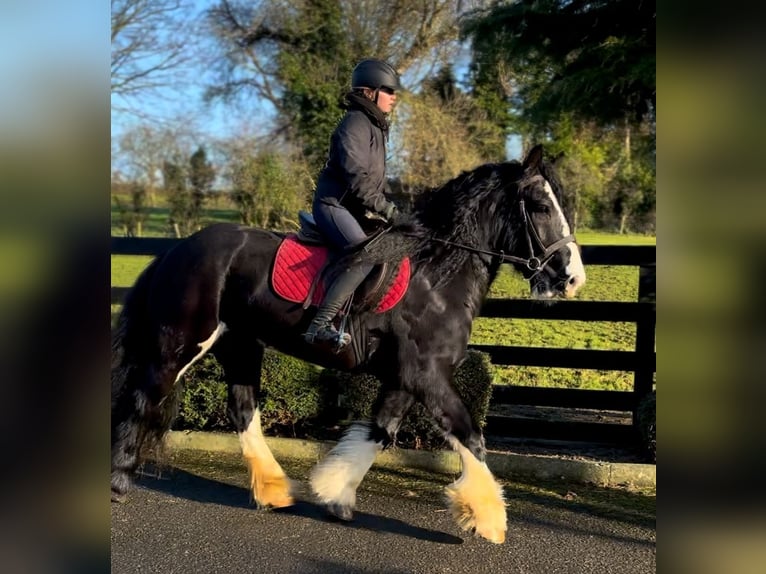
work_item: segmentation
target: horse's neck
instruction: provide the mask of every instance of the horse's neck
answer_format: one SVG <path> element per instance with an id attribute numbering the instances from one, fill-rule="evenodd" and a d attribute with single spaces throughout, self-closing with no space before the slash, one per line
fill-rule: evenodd
<path id="1" fill-rule="evenodd" d="M 487 252 L 498 252 L 498 245 L 507 243 L 505 222 L 510 221 L 508 190 L 496 188 L 475 194 L 461 194 L 451 197 L 433 197 L 423 205 L 422 220 L 428 222 L 436 238 L 455 244 Z M 475 318 L 498 270 L 499 263 L 489 255 L 470 252 L 455 246 L 442 247 L 439 254 L 428 263 L 432 285 L 444 285 L 447 290 L 461 295 L 459 303 L 471 309 Z M 462 207 L 453 210 L 445 209 L 445 206 L 457 205 Z M 450 233 L 440 234 L 436 229 L 450 229 Z"/>
<path id="2" fill-rule="evenodd" d="M 442 282 L 443 286 L 440 290 L 444 292 L 449 303 L 459 309 L 467 309 L 472 318 L 476 319 L 497 270 L 487 264 L 486 258 L 475 254 L 467 257 L 459 270 L 446 281 Z"/>

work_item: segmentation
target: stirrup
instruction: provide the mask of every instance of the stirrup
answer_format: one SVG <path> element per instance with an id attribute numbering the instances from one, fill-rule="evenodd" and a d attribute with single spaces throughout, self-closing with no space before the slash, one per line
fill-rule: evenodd
<path id="1" fill-rule="evenodd" d="M 329 343 L 333 348 L 336 353 L 346 347 L 351 341 L 351 335 L 345 332 L 339 332 L 331 323 L 320 327 L 314 330 L 310 329 L 304 334 L 304 340 L 310 344 L 316 344 Z"/>
<path id="2" fill-rule="evenodd" d="M 334 344 L 334 349 L 337 354 L 339 352 L 351 343 L 351 334 L 344 332 L 339 332 L 336 340 Z"/>

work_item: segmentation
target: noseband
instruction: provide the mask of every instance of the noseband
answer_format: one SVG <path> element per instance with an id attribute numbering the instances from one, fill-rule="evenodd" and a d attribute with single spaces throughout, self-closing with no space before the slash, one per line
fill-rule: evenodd
<path id="1" fill-rule="evenodd" d="M 529 253 L 529 258 L 524 258 L 507 254 L 503 251 L 493 251 L 481 249 L 439 238 L 430 238 L 430 240 L 459 248 L 474 253 L 488 255 L 499 258 L 502 263 L 517 263 L 525 266 L 532 275 L 525 276 L 525 280 L 530 280 L 544 269 L 557 251 L 567 244 L 575 241 L 574 235 L 570 234 L 560 239 L 548 246 L 544 245 L 526 209 L 524 200 L 520 198 L 519 203 L 522 216 Z"/>

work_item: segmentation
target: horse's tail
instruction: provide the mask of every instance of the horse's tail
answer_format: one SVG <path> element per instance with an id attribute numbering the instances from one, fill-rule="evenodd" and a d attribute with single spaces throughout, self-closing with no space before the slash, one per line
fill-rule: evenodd
<path id="1" fill-rule="evenodd" d="M 133 371 L 137 368 L 136 359 L 140 350 L 140 334 L 141 328 L 145 323 L 145 316 L 149 287 L 152 278 L 162 258 L 157 256 L 141 274 L 127 294 L 115 326 L 112 330 L 111 351 L 111 365 L 112 409 L 116 399 L 126 390 L 126 386 Z"/>
<path id="2" fill-rule="evenodd" d="M 151 450 L 159 445 L 177 412 L 179 397 L 176 392 L 158 404 L 154 404 L 147 395 L 152 369 L 150 362 L 151 352 L 149 347 L 151 338 L 148 310 L 149 293 L 153 278 L 162 260 L 161 256 L 155 259 L 142 273 L 128 293 L 112 333 L 111 348 L 111 432 L 112 458 L 112 495 L 123 496 L 128 489 L 132 472 Z"/>

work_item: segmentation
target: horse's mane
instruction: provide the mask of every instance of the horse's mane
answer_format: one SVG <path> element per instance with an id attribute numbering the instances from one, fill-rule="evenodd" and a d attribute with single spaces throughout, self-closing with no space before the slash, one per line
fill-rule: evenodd
<path id="1" fill-rule="evenodd" d="M 506 245 L 510 243 L 513 225 L 516 220 L 513 210 L 519 181 L 523 175 L 523 167 L 519 162 L 512 161 L 503 163 L 490 163 L 462 173 L 441 186 L 422 191 L 415 199 L 412 212 L 398 221 L 392 230 L 378 239 L 354 257 L 356 261 L 374 262 L 395 261 L 408 256 L 435 279 L 434 285 L 445 282 L 457 272 L 471 255 L 468 251 L 434 241 L 435 238 L 474 247 L 485 245 L 488 237 L 494 238 Z"/>
<path id="2" fill-rule="evenodd" d="M 464 172 L 444 185 L 424 192 L 415 203 L 415 213 L 428 232 L 419 245 L 414 257 L 418 263 L 432 269 L 434 276 L 446 279 L 460 269 L 471 254 L 467 251 L 431 241 L 433 237 L 473 247 L 484 245 L 486 236 L 504 239 L 510 228 L 513 200 L 516 194 L 516 183 L 522 175 L 521 163 L 514 162 L 484 164 L 473 170 Z"/>

